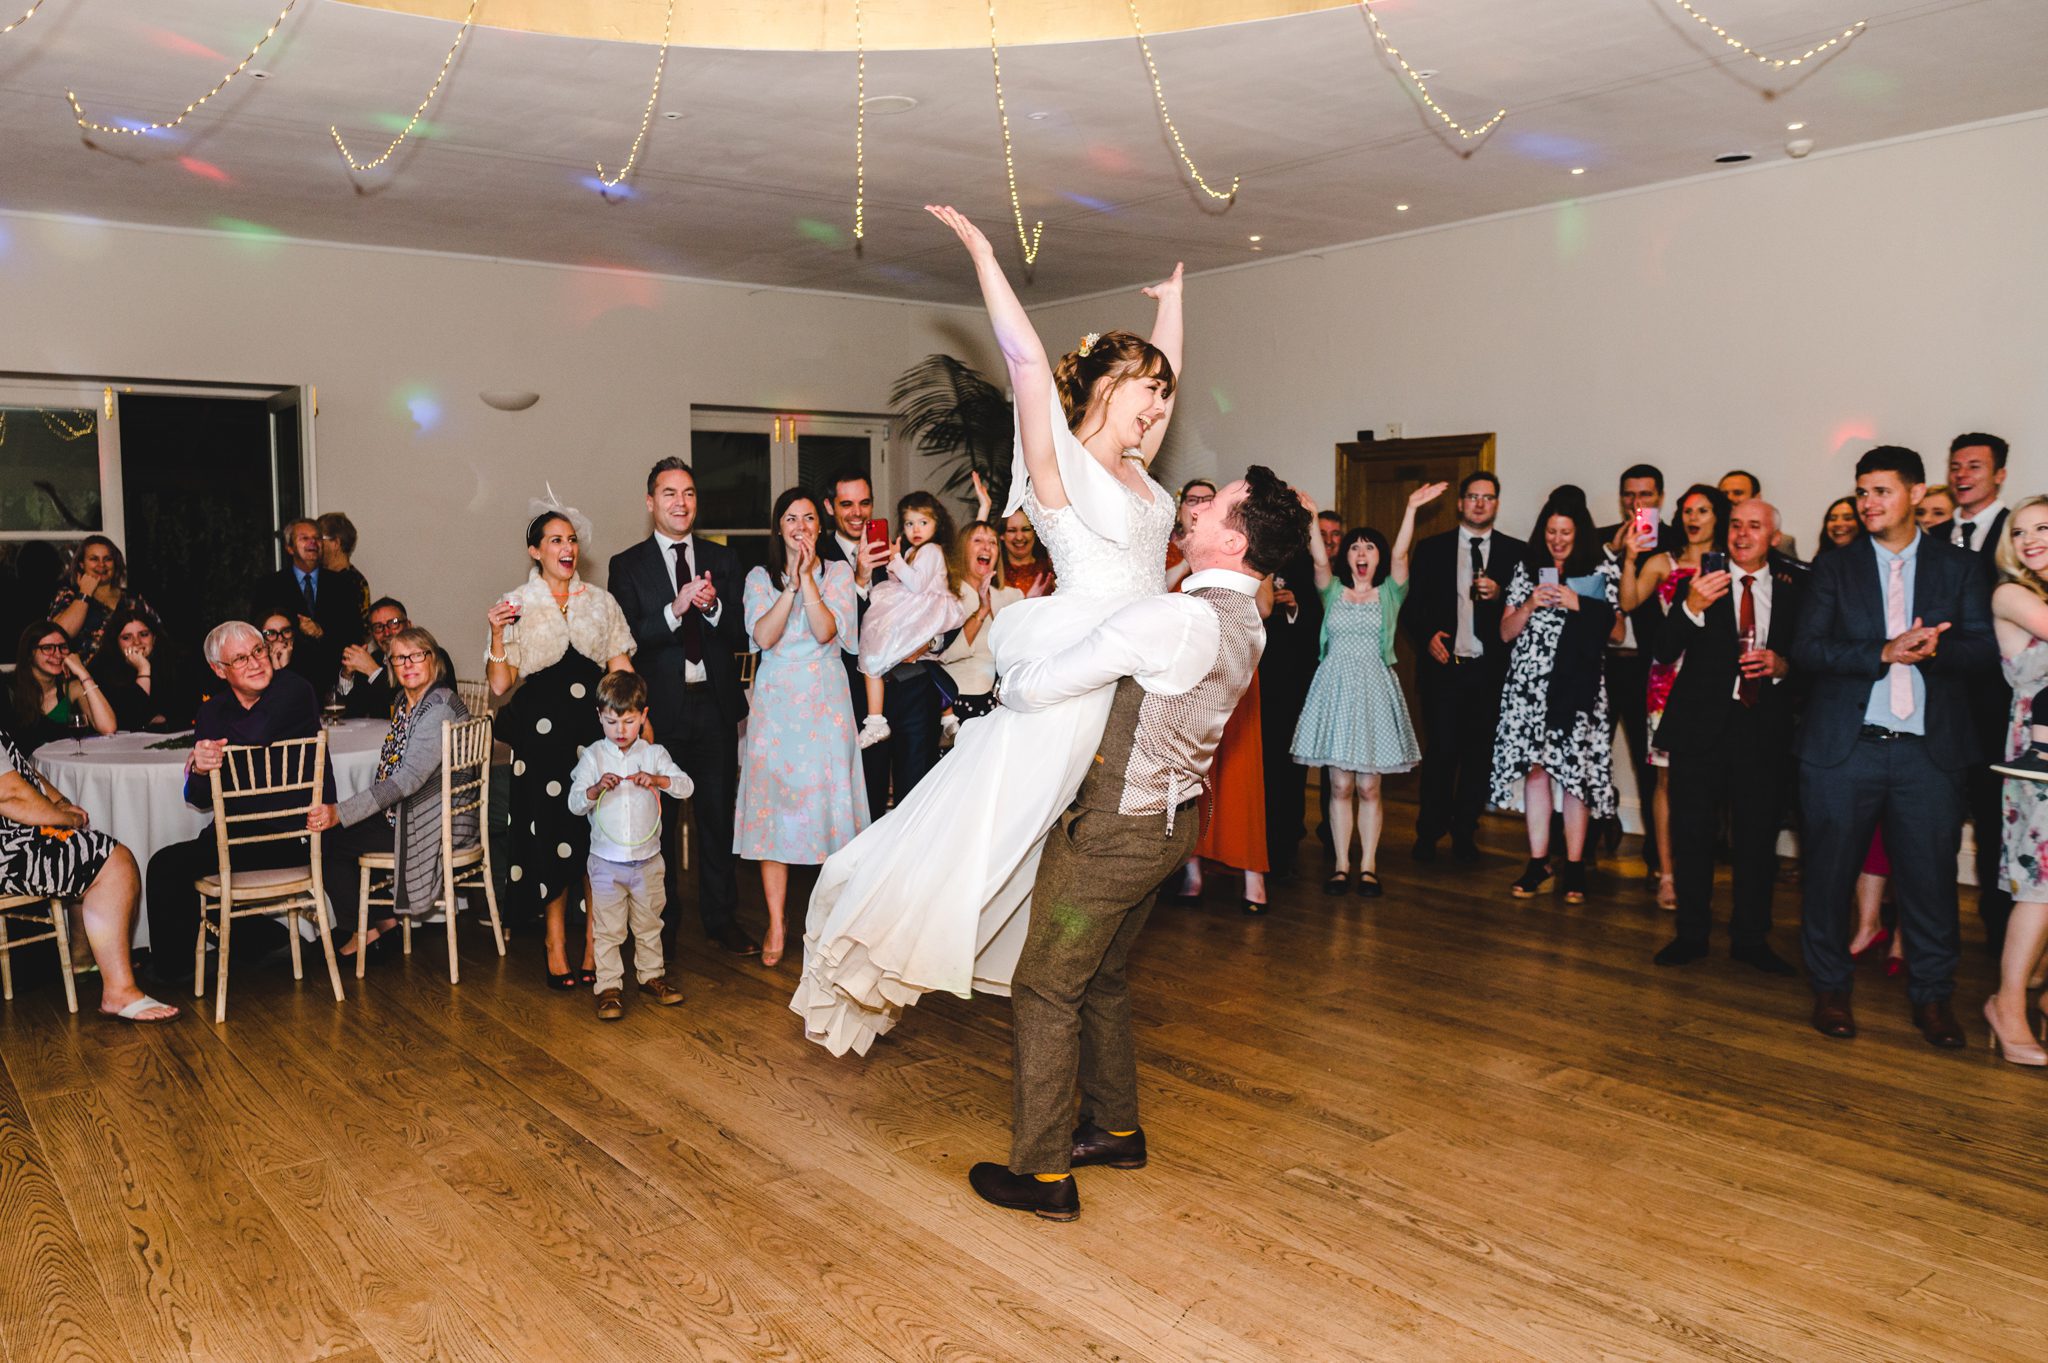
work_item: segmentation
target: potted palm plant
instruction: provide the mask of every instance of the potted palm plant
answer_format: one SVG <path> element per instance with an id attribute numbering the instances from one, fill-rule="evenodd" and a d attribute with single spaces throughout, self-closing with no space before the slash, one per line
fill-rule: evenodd
<path id="1" fill-rule="evenodd" d="M 1013 437 L 1012 405 L 1003 389 L 972 367 L 950 355 L 932 354 L 905 372 L 895 383 L 889 398 L 904 435 L 921 453 L 939 460 L 947 475 L 940 491 L 963 495 L 977 473 L 987 488 L 993 505 L 999 510 L 1007 501 Z"/>

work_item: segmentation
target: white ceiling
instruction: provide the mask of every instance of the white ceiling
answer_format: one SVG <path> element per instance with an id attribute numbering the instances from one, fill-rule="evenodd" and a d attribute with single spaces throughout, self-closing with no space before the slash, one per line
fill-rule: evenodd
<path id="1" fill-rule="evenodd" d="M 1773 73 L 1724 47 L 1668 0 L 1382 0 L 1376 7 L 1394 40 L 1418 67 L 1440 69 L 1431 91 L 1452 114 L 1475 124 L 1504 104 L 1511 113 L 1484 145 L 1462 157 L 1375 49 L 1355 7 L 1153 39 L 1174 122 L 1211 183 L 1244 177 L 1236 204 L 1211 204 L 1186 179 L 1161 126 L 1135 42 L 1005 48 L 1003 71 L 1026 215 L 1045 219 L 1044 252 L 1025 280 L 1011 218 L 986 51 L 871 53 L 867 93 L 914 95 L 915 110 L 867 119 L 867 238 L 852 248 L 854 61 L 850 53 L 674 51 L 657 117 L 625 201 L 608 203 L 591 188 L 597 158 L 614 168 L 631 145 L 654 68 L 654 48 L 481 29 L 474 30 L 417 140 L 374 175 L 352 177 L 326 133 L 337 121 L 359 156 L 380 149 L 432 80 L 456 26 L 325 0 L 304 0 L 254 67 L 271 78 L 236 81 L 173 134 L 83 141 L 63 96 L 71 87 L 97 119 L 169 119 L 247 52 L 282 0 L 50 0 L 31 22 L 0 42 L 0 207 L 180 226 L 252 224 L 292 236 L 559 262 L 607 264 L 687 276 L 948 302 L 972 301 L 972 281 L 949 237 L 917 211 L 926 201 L 953 201 L 982 222 L 1033 304 L 1141 282 L 1183 258 L 1193 271 L 1248 261 L 1252 233 L 1273 256 L 1709 172 L 1725 150 L 1782 160 L 1791 120 L 1822 150 L 2028 111 L 2048 104 L 2048 2 L 2013 0 L 1693 0 L 1700 9 L 1766 53 L 1791 55 L 1865 17 L 1869 31 L 1818 67 Z"/>

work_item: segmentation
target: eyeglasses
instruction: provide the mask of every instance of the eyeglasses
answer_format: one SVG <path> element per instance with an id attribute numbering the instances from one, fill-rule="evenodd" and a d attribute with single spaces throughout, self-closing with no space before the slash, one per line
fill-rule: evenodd
<path id="1" fill-rule="evenodd" d="M 409 625 L 410 621 L 402 617 L 395 620 L 371 623 L 370 630 L 373 635 L 379 637 L 387 637 L 403 630 Z"/>
<path id="2" fill-rule="evenodd" d="M 429 656 L 422 651 L 402 654 L 392 654 L 389 660 L 395 667 L 407 667 L 427 661 Z"/>
<path id="3" fill-rule="evenodd" d="M 71 646 L 67 643 L 47 643 L 34 645 L 33 649 L 34 653 L 55 656 L 61 656 L 72 651 Z"/>
<path id="4" fill-rule="evenodd" d="M 269 663 L 267 652 L 259 650 L 253 650 L 235 656 L 222 659 L 221 666 L 229 670 L 242 670 L 258 663 Z"/>
<path id="5" fill-rule="evenodd" d="M 261 632 L 265 640 L 276 641 L 292 638 L 295 634 L 295 626 L 287 626 L 279 629 L 266 629 Z"/>

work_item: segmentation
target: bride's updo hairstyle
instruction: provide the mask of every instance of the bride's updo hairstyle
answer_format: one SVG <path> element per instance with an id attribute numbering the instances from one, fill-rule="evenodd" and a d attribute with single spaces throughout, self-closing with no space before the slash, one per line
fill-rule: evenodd
<path id="1" fill-rule="evenodd" d="M 1159 378 L 1162 382 L 1162 398 L 1171 396 L 1177 383 L 1171 364 L 1163 352 L 1143 338 L 1127 331 L 1112 331 L 1100 335 L 1062 356 L 1054 367 L 1053 379 L 1071 430 L 1077 429 L 1100 382 L 1107 377 L 1110 382 L 1101 395 L 1105 403 L 1120 385 L 1133 378 Z"/>

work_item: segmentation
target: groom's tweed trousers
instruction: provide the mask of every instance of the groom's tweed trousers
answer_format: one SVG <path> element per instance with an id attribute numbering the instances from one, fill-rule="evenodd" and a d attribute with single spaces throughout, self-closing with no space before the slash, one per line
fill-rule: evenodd
<path id="1" fill-rule="evenodd" d="M 1109 1131 L 1137 1128 L 1138 1105 L 1126 963 L 1166 876 L 1189 857 L 1200 833 L 1201 781 L 1215 749 L 1192 734 L 1217 733 L 1247 686 L 1264 640 L 1252 598 L 1225 589 L 1192 593 L 1217 609 L 1222 627 L 1217 660 L 1203 680 L 1181 696 L 1152 695 L 1127 676 L 1117 687 L 1100 749 L 1075 799 L 1047 837 L 1034 888 L 1029 932 L 1012 981 L 1015 1048 L 1012 1172 L 1056 1174 L 1069 1169 L 1076 1079 L 1081 1091 L 1081 1113 Z"/>

